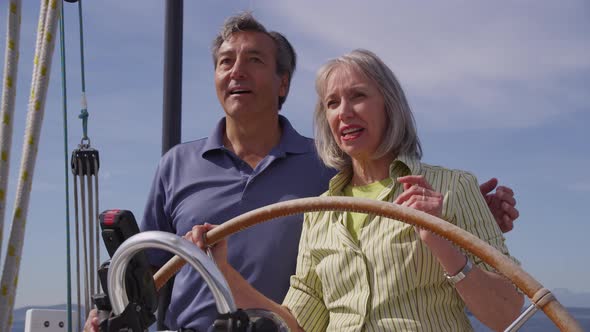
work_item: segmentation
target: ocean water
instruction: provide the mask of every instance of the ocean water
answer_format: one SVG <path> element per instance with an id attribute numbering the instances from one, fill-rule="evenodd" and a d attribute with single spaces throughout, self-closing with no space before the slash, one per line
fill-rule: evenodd
<path id="1" fill-rule="evenodd" d="M 524 332 L 559 332 L 559 329 L 554 324 L 542 311 L 538 311 L 519 331 Z M 590 332 L 590 308 L 574 308 L 566 308 L 574 318 L 578 320 L 584 331 Z M 479 322 L 473 316 L 469 316 L 476 332 L 485 332 L 492 331 Z"/>
<path id="2" fill-rule="evenodd" d="M 543 312 L 538 312 L 518 331 L 525 332 L 558 332 L 559 330 L 544 314 Z M 578 321 L 581 325 L 583 330 L 590 332 L 590 308 L 568 308 L 568 310 Z M 486 327 L 471 316 L 470 316 L 473 325 L 476 332 L 486 332 L 491 330 Z M 24 320 L 15 320 L 11 332 L 20 332 L 24 331 Z"/>

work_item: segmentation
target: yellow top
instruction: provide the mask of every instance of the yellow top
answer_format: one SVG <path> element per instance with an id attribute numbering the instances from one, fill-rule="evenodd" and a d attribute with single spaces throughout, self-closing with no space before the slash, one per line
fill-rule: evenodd
<path id="1" fill-rule="evenodd" d="M 347 185 L 343 190 L 344 195 L 351 197 L 374 199 L 377 199 L 378 195 L 394 181 L 389 176 L 388 178 L 362 186 L 354 186 L 351 184 Z M 363 213 L 349 212 L 347 215 L 346 225 L 348 230 L 356 242 L 358 240 L 358 236 L 360 229 L 364 226 L 367 219 L 367 214 Z"/>

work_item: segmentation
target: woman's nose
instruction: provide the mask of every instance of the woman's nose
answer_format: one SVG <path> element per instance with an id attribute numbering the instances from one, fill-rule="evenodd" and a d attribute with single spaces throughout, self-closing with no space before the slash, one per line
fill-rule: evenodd
<path id="1" fill-rule="evenodd" d="M 340 104 L 339 111 L 339 117 L 340 119 L 344 119 L 351 118 L 354 114 L 354 112 L 351 103 L 345 100 L 342 100 Z"/>

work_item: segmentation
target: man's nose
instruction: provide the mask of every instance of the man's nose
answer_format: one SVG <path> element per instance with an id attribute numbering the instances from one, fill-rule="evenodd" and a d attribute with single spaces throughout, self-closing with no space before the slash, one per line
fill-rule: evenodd
<path id="1" fill-rule="evenodd" d="M 233 79 L 240 79 L 245 77 L 246 73 L 245 62 L 241 59 L 237 58 L 231 70 L 230 78 Z"/>

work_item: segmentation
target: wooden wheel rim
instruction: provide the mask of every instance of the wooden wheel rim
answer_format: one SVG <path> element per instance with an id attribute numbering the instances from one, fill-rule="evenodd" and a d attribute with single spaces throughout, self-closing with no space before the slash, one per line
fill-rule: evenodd
<path id="1" fill-rule="evenodd" d="M 582 331 L 579 324 L 549 291 L 523 269 L 497 250 L 472 234 L 448 222 L 418 210 L 386 202 L 368 199 L 345 197 L 314 197 L 296 199 L 273 204 L 253 210 L 231 219 L 207 233 L 205 239 L 208 244 L 213 244 L 230 235 L 254 225 L 280 217 L 308 212 L 327 211 L 343 211 L 373 214 L 388 218 L 397 220 L 429 230 L 447 239 L 478 257 L 491 266 L 499 273 L 509 279 L 534 303 L 547 315 L 561 331 Z M 161 288 L 185 263 L 181 258 L 175 256 L 162 267 L 154 276 L 157 289 Z"/>

